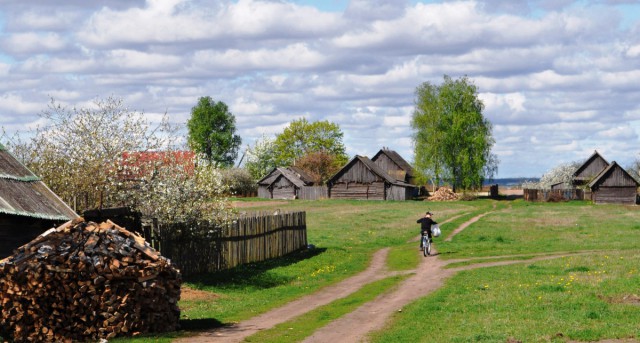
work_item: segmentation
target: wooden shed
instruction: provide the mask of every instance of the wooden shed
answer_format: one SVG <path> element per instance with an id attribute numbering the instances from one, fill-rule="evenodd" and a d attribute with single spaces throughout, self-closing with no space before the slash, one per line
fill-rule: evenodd
<path id="1" fill-rule="evenodd" d="M 77 217 L 76 213 L 55 194 L 35 175 L 15 158 L 5 147 L 0 144 L 0 259 L 11 255 L 13 250 L 29 242 L 45 231 Z"/>
<path id="2" fill-rule="evenodd" d="M 383 148 L 370 159 L 379 167 L 397 180 L 399 180 L 409 184 L 415 184 L 414 182 L 415 178 L 413 168 L 402 156 L 395 151 L 387 148 Z"/>
<path id="3" fill-rule="evenodd" d="M 632 205 L 636 203 L 637 196 L 638 182 L 614 161 L 606 168 L 599 173 L 588 185 L 591 190 L 592 201 L 597 204 L 611 203 Z"/>
<path id="4" fill-rule="evenodd" d="M 258 197 L 272 199 L 299 199 L 300 189 L 304 187 L 313 185 L 313 182 L 307 174 L 297 168 L 291 167 L 285 168 L 279 167 L 273 169 L 270 173 L 258 181 Z"/>
<path id="5" fill-rule="evenodd" d="M 609 163 L 596 151 L 580 166 L 573 174 L 573 185 L 578 186 L 587 185 L 606 168 L 609 167 Z"/>
<path id="6" fill-rule="evenodd" d="M 407 200 L 411 199 L 416 187 L 405 182 L 397 180 L 367 157 L 357 155 L 331 178 L 327 181 L 328 189 L 328 194 L 331 199 L 382 200 Z"/>

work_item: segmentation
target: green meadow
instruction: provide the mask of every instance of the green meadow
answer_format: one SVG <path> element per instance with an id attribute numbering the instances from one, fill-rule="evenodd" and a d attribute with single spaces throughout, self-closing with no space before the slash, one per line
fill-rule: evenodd
<path id="1" fill-rule="evenodd" d="M 591 204 L 587 202 L 529 203 L 521 201 L 482 200 L 457 202 L 310 201 L 250 202 L 253 207 L 242 210 L 303 210 L 307 212 L 308 241 L 316 247 L 266 262 L 242 266 L 228 271 L 187 278 L 184 286 L 200 294 L 180 300 L 183 331 L 166 335 L 118 340 L 168 342 L 174 338 L 244 320 L 340 281 L 365 269 L 375 251 L 390 246 L 387 267 L 392 270 L 412 270 L 423 259 L 417 248 L 418 242 L 408 242 L 420 233 L 416 220 L 427 210 L 434 212 L 434 219 L 441 223 L 442 236 L 435 239 L 438 258 L 451 262 L 447 268 L 456 268 L 455 275 L 447 279 L 443 287 L 405 307 L 401 313 L 396 313 L 384 328 L 370 335 L 372 342 L 506 342 L 510 340 L 526 342 L 584 342 L 611 339 L 640 337 L 640 299 L 638 267 L 640 263 L 640 208 Z M 246 340 L 254 342 L 300 341 L 316 330 L 382 293 L 392 291 L 403 278 L 398 276 L 376 281 L 357 292 Z M 486 213 L 483 217 L 447 242 L 445 238 L 455 229 L 473 217 Z M 504 266 L 482 267 L 480 263 L 511 260 L 518 263 Z"/>

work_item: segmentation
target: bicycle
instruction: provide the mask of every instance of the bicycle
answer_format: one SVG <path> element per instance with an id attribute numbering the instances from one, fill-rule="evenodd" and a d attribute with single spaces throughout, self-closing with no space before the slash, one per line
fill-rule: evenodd
<path id="1" fill-rule="evenodd" d="M 427 233 L 423 233 L 422 236 L 422 244 L 423 254 L 425 257 L 431 254 L 431 239 L 429 238 Z"/>

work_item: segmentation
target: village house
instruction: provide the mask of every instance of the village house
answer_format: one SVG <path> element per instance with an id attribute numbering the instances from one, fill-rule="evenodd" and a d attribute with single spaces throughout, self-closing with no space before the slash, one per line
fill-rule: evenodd
<path id="1" fill-rule="evenodd" d="M 371 160 L 382 169 L 397 180 L 410 184 L 415 184 L 415 178 L 413 168 L 402 156 L 395 151 L 384 147 L 373 156 Z"/>
<path id="2" fill-rule="evenodd" d="M 285 168 L 281 167 L 275 168 L 268 174 L 258 181 L 258 197 L 270 199 L 296 199 L 300 198 L 302 188 L 315 185 L 312 178 L 299 168 L 292 166 Z"/>
<path id="3" fill-rule="evenodd" d="M 0 144 L 0 259 L 11 255 L 13 250 L 29 242 L 45 231 L 77 217 L 76 213 L 55 194 L 34 174 L 14 157 L 5 147 Z"/>
<path id="4" fill-rule="evenodd" d="M 370 159 L 365 156 L 356 155 L 352 160 L 327 181 L 329 197 L 333 199 L 383 200 L 407 200 L 412 199 L 416 187 L 403 181 L 397 179 Z"/>
<path id="5" fill-rule="evenodd" d="M 591 191 L 591 199 L 596 204 L 612 203 L 632 205 L 637 203 L 637 191 L 639 184 L 632 176 L 614 161 L 610 165 L 600 172 L 588 185 Z"/>

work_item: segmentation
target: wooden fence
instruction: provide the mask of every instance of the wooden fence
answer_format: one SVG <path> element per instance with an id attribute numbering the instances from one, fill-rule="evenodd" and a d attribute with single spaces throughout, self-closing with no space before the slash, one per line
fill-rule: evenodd
<path id="1" fill-rule="evenodd" d="M 540 201 L 548 202 L 549 201 L 557 201 L 580 200 L 585 200 L 585 191 L 580 189 L 556 189 L 552 190 L 544 189 L 523 189 L 524 200 L 533 202 Z"/>
<path id="2" fill-rule="evenodd" d="M 307 247 L 306 212 L 288 212 L 272 214 L 260 213 L 241 217 L 226 226 L 221 228 L 194 223 L 188 224 L 183 223 L 175 224 L 153 224 L 152 232 L 156 234 L 152 239 L 146 238 L 162 255 L 170 259 L 181 271 L 183 275 L 211 272 L 232 268 L 242 264 L 262 261 L 282 256 Z"/>
<path id="3" fill-rule="evenodd" d="M 306 186 L 300 188 L 299 193 L 299 199 L 308 200 L 313 200 L 328 199 L 328 190 L 326 186 Z"/>

